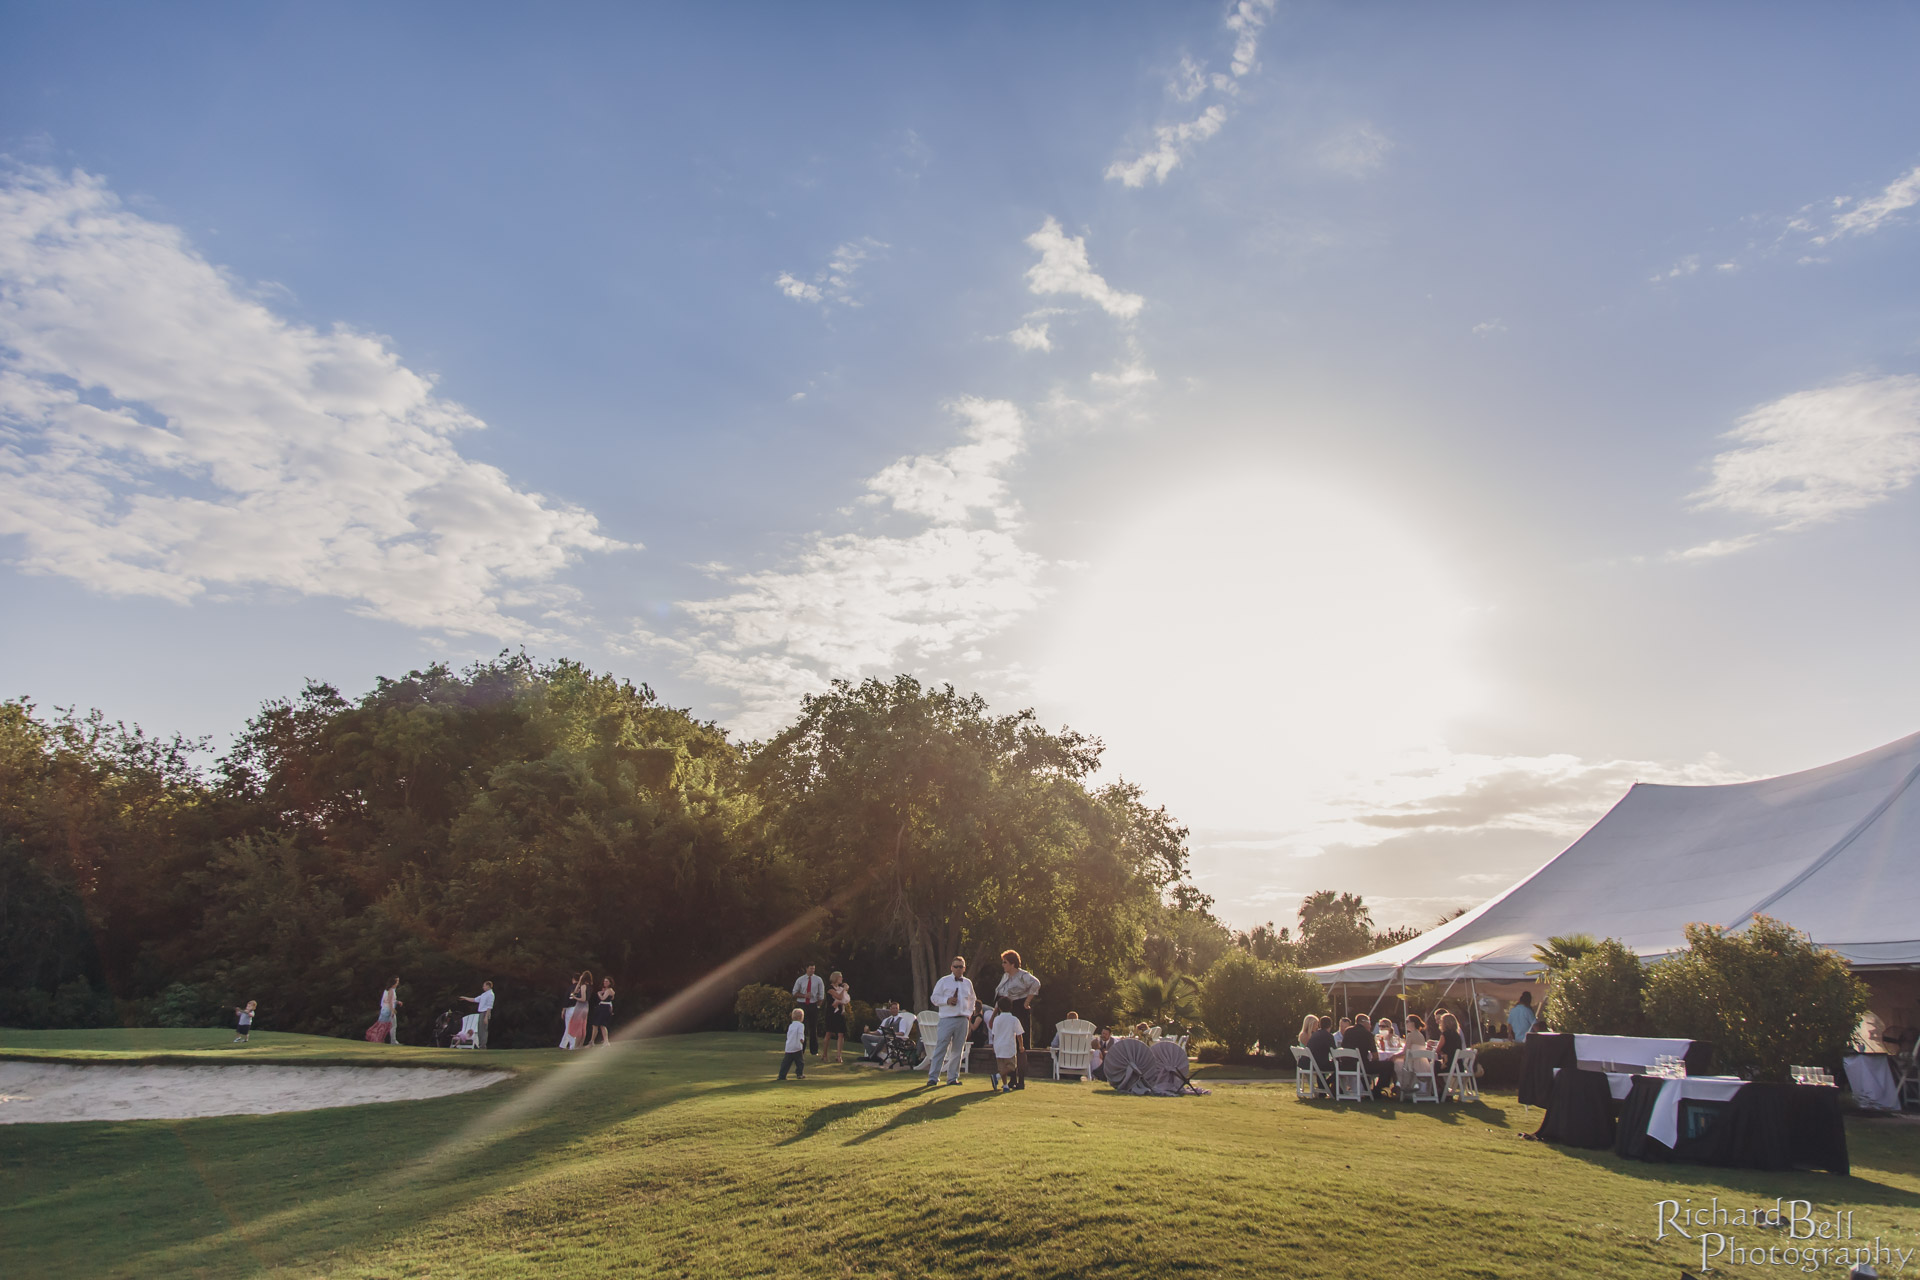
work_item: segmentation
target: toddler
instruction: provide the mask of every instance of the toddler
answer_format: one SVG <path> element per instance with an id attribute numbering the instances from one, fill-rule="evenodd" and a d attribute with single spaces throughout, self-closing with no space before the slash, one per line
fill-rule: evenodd
<path id="1" fill-rule="evenodd" d="M 785 1041 L 785 1050 L 779 1072 L 779 1080 L 786 1081 L 790 1067 L 795 1069 L 796 1079 L 804 1079 L 806 1037 L 805 1012 L 803 1008 L 794 1008 L 791 1013 Z"/>
<path id="2" fill-rule="evenodd" d="M 998 1092 L 1009 1092 L 1019 1086 L 1019 1050 L 1023 1030 L 1018 1017 L 1013 1014 L 1011 1000 L 1003 998 L 996 1003 L 990 1033 L 996 1065 L 995 1087 Z M 1003 1088 L 999 1083 L 1003 1076 L 1007 1080 Z"/>
<path id="3" fill-rule="evenodd" d="M 243 1007 L 236 1007 L 236 1026 L 237 1034 L 233 1043 L 250 1043 L 250 1032 L 257 1008 L 257 1001 L 250 1001 Z"/>

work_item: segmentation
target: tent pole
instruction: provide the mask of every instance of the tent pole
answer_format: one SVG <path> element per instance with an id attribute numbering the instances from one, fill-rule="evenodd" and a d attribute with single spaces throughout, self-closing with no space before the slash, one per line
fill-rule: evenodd
<path id="1" fill-rule="evenodd" d="M 1477 1044 L 1484 1040 L 1483 1027 L 1481 1022 L 1477 996 L 1477 986 L 1474 980 L 1469 978 L 1469 996 L 1472 1010 L 1473 1020 L 1474 1043 Z"/>

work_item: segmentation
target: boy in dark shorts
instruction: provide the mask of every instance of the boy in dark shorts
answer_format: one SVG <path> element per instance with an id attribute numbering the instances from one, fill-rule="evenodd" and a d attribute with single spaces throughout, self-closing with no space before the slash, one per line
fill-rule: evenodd
<path id="1" fill-rule="evenodd" d="M 250 1034 L 257 1007 L 257 1001 L 250 1001 L 243 1007 L 235 1007 L 237 1034 L 233 1043 L 250 1043 Z"/>

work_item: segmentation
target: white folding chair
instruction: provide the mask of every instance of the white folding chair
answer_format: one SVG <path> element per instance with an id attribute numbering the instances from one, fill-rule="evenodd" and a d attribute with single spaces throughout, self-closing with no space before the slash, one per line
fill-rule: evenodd
<path id="1" fill-rule="evenodd" d="M 1325 1074 L 1314 1059 L 1310 1051 L 1303 1046 L 1295 1045 L 1293 1049 L 1296 1065 L 1296 1094 L 1298 1098 L 1331 1097 L 1333 1092 Z"/>
<path id="2" fill-rule="evenodd" d="M 1437 1104 L 1440 1100 L 1440 1085 L 1437 1076 L 1437 1059 L 1434 1051 L 1422 1048 L 1406 1050 L 1405 1059 L 1410 1074 L 1411 1088 L 1409 1099 L 1412 1103 L 1429 1102 Z"/>
<path id="3" fill-rule="evenodd" d="M 477 1048 L 477 1034 L 479 1019 L 479 1013 L 463 1015 L 460 1029 L 450 1042 L 450 1047 L 472 1049 Z"/>
<path id="4" fill-rule="evenodd" d="M 1480 1098 L 1475 1070 L 1477 1061 L 1477 1049 L 1468 1048 L 1457 1052 L 1444 1080 L 1445 1090 L 1448 1095 L 1459 1101 L 1478 1102 Z"/>
<path id="5" fill-rule="evenodd" d="M 1060 1080 L 1063 1072 L 1078 1072 L 1082 1083 L 1091 1077 L 1091 1048 L 1094 1025 L 1089 1021 L 1082 1019 L 1069 1019 L 1056 1024 L 1057 1043 L 1053 1053 L 1054 1079 Z"/>
<path id="6" fill-rule="evenodd" d="M 1334 1072 L 1334 1100 L 1339 1101 L 1364 1101 L 1373 1099 L 1371 1084 L 1359 1051 L 1354 1049 L 1335 1049 L 1332 1053 Z"/>
<path id="7" fill-rule="evenodd" d="M 916 1014 L 922 1048 L 922 1054 L 916 1065 L 923 1067 L 930 1066 L 932 1057 L 937 1047 L 939 1015 L 937 1010 L 922 1010 Z"/>

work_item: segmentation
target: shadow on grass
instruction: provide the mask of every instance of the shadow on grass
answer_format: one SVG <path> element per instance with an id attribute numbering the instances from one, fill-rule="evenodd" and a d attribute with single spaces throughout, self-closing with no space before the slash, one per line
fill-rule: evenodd
<path id="1" fill-rule="evenodd" d="M 925 1086 L 916 1086 L 879 1096 L 825 1105 L 810 1113 L 795 1133 L 778 1144 L 784 1148 L 812 1137 L 836 1122 L 854 1117 L 874 1108 L 898 1103 L 912 1093 L 922 1090 Z"/>
<path id="2" fill-rule="evenodd" d="M 1621 1157 L 1609 1149 L 1571 1148 L 1543 1142 L 1537 1146 L 1620 1177 L 1689 1190 L 1698 1188 L 1712 1194 L 1728 1188 L 1751 1193 L 1757 1203 L 1771 1204 L 1776 1197 L 1805 1199 L 1820 1203 L 1920 1209 L 1920 1194 L 1858 1175 L 1848 1176 L 1804 1169 L 1778 1171 L 1666 1162 L 1653 1162 Z"/>
<path id="3" fill-rule="evenodd" d="M 1342 1102 L 1319 1098 L 1297 1100 L 1299 1105 L 1330 1114 L 1350 1114 L 1365 1115 L 1377 1120 L 1395 1121 L 1429 1116 L 1447 1125 L 1458 1125 L 1468 1122 L 1478 1123 L 1490 1128 L 1507 1129 L 1512 1126 L 1505 1111 L 1484 1102 L 1469 1103 L 1417 1104 L 1402 1101 Z"/>
<path id="4" fill-rule="evenodd" d="M 997 1096 L 987 1091 L 968 1091 L 963 1093 L 946 1092 L 919 1105 L 902 1111 L 883 1124 L 849 1139 L 843 1146 L 860 1145 L 906 1126 L 955 1118 L 961 1108 Z"/>

